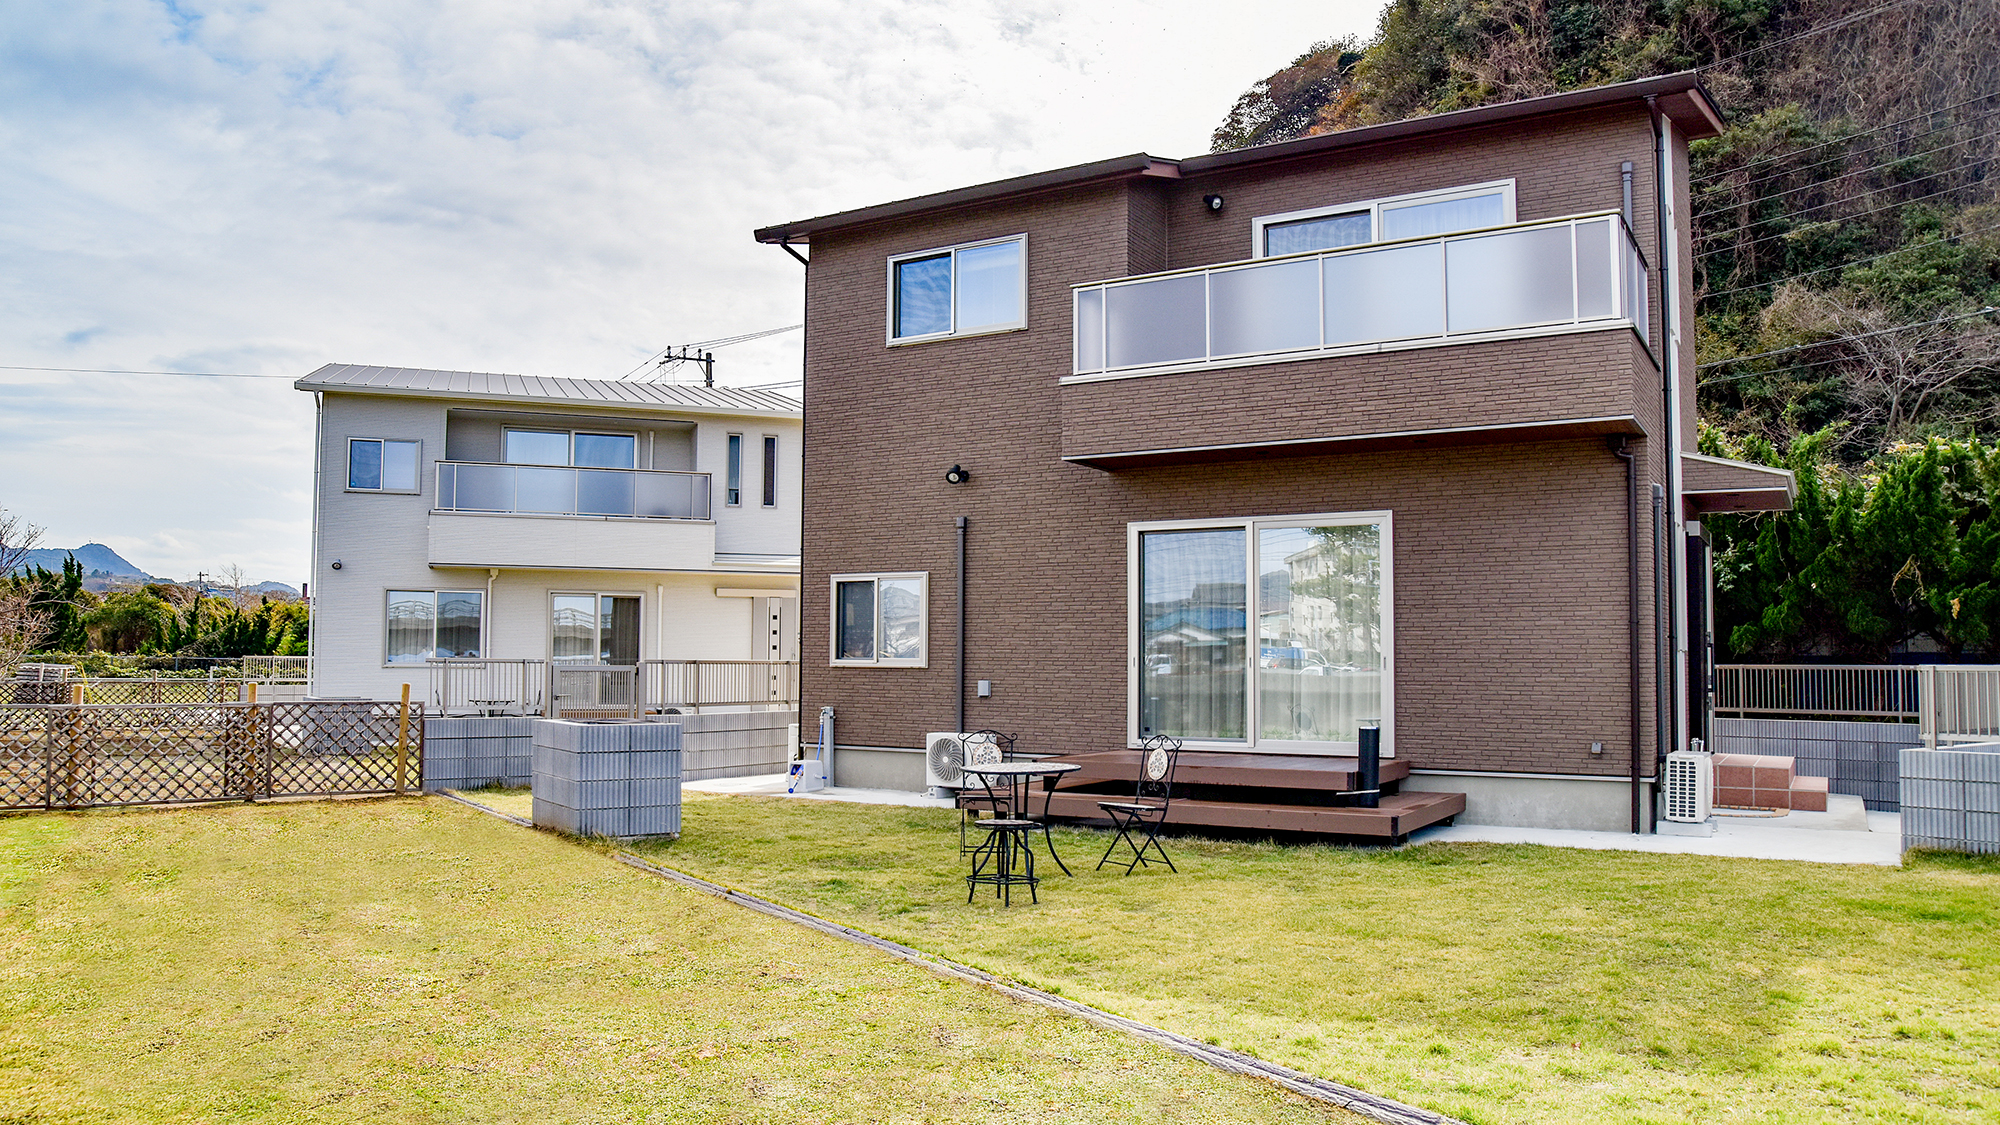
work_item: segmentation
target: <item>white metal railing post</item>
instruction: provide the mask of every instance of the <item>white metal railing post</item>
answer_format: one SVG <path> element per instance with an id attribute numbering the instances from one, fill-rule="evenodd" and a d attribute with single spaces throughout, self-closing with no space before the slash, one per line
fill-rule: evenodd
<path id="1" fill-rule="evenodd" d="M 1936 750 L 1938 744 L 1937 685 L 1937 665 L 1924 665 L 1919 670 L 1919 699 L 1920 731 L 1922 743 L 1928 749 Z"/>

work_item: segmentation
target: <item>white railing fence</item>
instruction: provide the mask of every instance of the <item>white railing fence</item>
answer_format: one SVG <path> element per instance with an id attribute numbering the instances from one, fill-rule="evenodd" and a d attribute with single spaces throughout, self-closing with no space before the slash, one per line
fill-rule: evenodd
<path id="1" fill-rule="evenodd" d="M 483 715 L 537 715 L 543 711 L 545 679 L 542 660 L 530 659 L 435 658 L 426 661 L 430 674 L 430 707 L 441 716 Z"/>
<path id="2" fill-rule="evenodd" d="M 716 707 L 741 707 L 788 710 L 797 708 L 799 668 L 797 661 L 709 660 L 647 660 L 632 664 L 606 664 L 530 659 L 451 658 L 429 660 L 431 708 L 439 715 L 548 715 L 567 718 L 635 718 L 672 709 L 687 712 Z"/>
<path id="3" fill-rule="evenodd" d="M 1718 717 L 1816 719 L 1843 718 L 1917 722 L 1925 747 L 2000 740 L 2000 665 L 1723 665 L 1717 666 L 1713 710 Z"/>

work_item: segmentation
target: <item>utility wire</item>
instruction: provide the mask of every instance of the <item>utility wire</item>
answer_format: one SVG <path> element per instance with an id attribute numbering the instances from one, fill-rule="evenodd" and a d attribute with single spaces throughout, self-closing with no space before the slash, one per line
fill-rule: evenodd
<path id="1" fill-rule="evenodd" d="M 1867 257 L 1844 263 L 1777 278 L 1761 283 L 1738 286 L 1723 290 L 1706 292 L 1700 295 L 1703 300 L 1727 296 L 1735 293 L 1778 285 L 1791 281 L 1796 281 L 1833 271 L 1849 269 L 1896 255 L 1922 249 L 1959 245 L 1951 242 L 1937 241 L 1914 243 Z M 2000 231 L 2000 223 L 1959 232 L 1961 237 L 1996 231 Z"/>
<path id="2" fill-rule="evenodd" d="M 0 365 L 1 370 L 136 375 L 263 379 L 289 379 L 295 377 L 288 375 L 274 374 L 142 370 L 116 369 L 95 369 L 14 365 Z"/>
<path id="3" fill-rule="evenodd" d="M 1927 321 L 1915 322 L 1743 356 L 1737 356 L 1696 364 L 1697 371 L 1715 367 L 1829 347 L 1856 340 L 1876 337 L 1914 328 L 1939 326 L 1999 312 L 2000 307 L 1986 306 L 1978 310 Z M 1763 376 L 1768 376 L 1844 361 L 1851 357 L 1842 356 L 1814 362 L 1790 365 L 1772 370 L 1744 373 L 1733 376 L 1721 376 L 1698 380 L 1697 386 Z"/>
<path id="4" fill-rule="evenodd" d="M 656 352 L 619 378 L 625 379 L 657 363 L 677 349 L 718 348 L 797 330 L 803 327 L 802 323 L 782 327 L 675 346 Z"/>
<path id="5" fill-rule="evenodd" d="M 1940 107 L 1845 136 L 1826 140 L 1788 152 L 1761 158 L 1733 168 L 1693 178 L 1696 183 L 1717 179 L 1766 164 L 1791 159 L 1801 154 L 1831 145 L 1851 143 L 1853 140 L 1918 120 L 1933 119 L 1939 114 L 2000 96 L 2000 91 L 1990 91 L 1946 106 Z"/>
<path id="6" fill-rule="evenodd" d="M 1891 162 L 1875 163 L 1825 179 L 1817 180 L 1767 195 L 1759 195 L 1747 202 L 1753 205 L 1763 204 L 1805 191 L 1824 188 L 1850 178 L 1881 171 L 1886 164 L 1913 160 L 1999 135 L 2000 128 L 1960 138 L 1944 145 L 1896 157 Z M 1725 213 L 1739 205 L 1733 202 L 1696 212 L 1696 218 Z M 1776 179 L 1791 173 L 1770 177 Z"/>
<path id="7" fill-rule="evenodd" d="M 1981 123 L 1991 118 L 1996 111 L 1986 111 L 1961 119 L 1954 118 L 1918 132 L 1906 132 L 1869 143 L 1854 151 L 1839 151 L 1793 168 L 1772 172 L 1735 183 L 1726 181 L 1731 172 L 1722 172 L 1690 181 L 1699 185 L 1713 184 L 1724 185 L 1741 190 L 1800 174 L 1859 155 L 1873 154 L 1892 145 L 1920 140 L 1940 132 Z M 1878 130 L 1871 130 L 1825 144 L 1852 142 Z M 1787 159 L 1792 153 L 1775 159 Z M 1811 149 L 1802 149 L 1797 152 L 1805 152 Z"/>
<path id="8" fill-rule="evenodd" d="M 1785 38 L 1762 44 L 1735 55 L 1706 64 L 1695 69 L 1702 71 L 1716 68 L 1766 50 L 1831 31 L 1888 10 L 1905 6 L 1915 0 L 1891 0 L 1891 2 L 1841 18 L 1820 26 Z"/>
<path id="9" fill-rule="evenodd" d="M 1813 225 L 1852 220 L 1883 211 L 1905 206 L 1963 189 L 1957 187 L 1948 187 L 1923 195 L 1817 221 Z M 1741 244 L 1720 246 L 1695 255 L 1696 260 L 1705 260 L 1718 254 L 1741 251 L 1772 240 L 1788 238 L 1799 232 L 1800 227 L 1752 240 Z M 1748 228 L 1739 227 L 1722 234 L 1734 233 Z M 1708 241 L 1711 236 L 1704 236 L 1704 241 Z M 1811 208 L 1806 211 L 1821 209 Z"/>
<path id="10" fill-rule="evenodd" d="M 1697 387 L 1768 377 L 1777 377 L 1831 365 L 1855 362 L 1856 357 L 1843 355 L 1820 360 L 1800 362 L 1766 370 L 1714 376 L 1697 380 Z M 1926 352 L 1912 352 L 1913 357 L 1931 354 Z M 1827 341 L 1832 344 L 1838 341 Z"/>

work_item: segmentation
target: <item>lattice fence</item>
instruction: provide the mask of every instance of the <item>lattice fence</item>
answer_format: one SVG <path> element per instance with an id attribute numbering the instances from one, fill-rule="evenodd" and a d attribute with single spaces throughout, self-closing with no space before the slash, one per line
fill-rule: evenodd
<path id="1" fill-rule="evenodd" d="M 420 704 L 344 701 L 311 703 L 37 706 L 0 708 L 0 808 L 73 808 L 292 797 L 401 793 L 421 789 L 423 710 Z"/>

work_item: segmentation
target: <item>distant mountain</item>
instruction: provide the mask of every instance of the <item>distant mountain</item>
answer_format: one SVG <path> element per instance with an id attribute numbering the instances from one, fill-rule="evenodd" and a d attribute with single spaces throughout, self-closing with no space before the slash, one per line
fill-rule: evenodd
<path id="1" fill-rule="evenodd" d="M 38 565 L 52 572 L 59 572 L 65 560 L 73 554 L 86 576 L 96 574 L 101 576 L 130 577 L 148 580 L 152 577 L 103 544 L 89 543 L 75 549 L 41 548 L 28 551 L 24 561 L 24 570 Z"/>
<path id="2" fill-rule="evenodd" d="M 274 581 L 265 581 L 252 586 L 245 586 L 245 592 L 259 594 L 283 594 L 295 597 L 299 595 L 298 589 L 286 584 Z"/>

